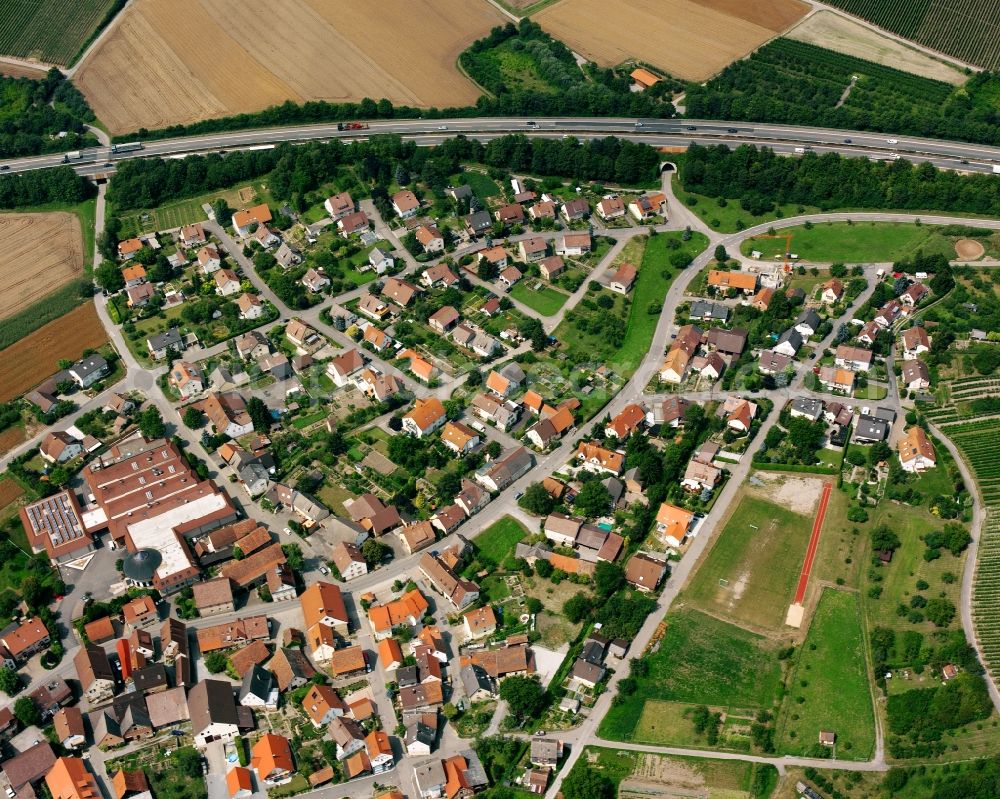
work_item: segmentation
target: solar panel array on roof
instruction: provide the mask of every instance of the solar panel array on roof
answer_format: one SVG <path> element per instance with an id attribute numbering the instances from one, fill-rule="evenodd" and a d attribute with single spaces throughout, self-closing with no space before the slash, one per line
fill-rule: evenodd
<path id="1" fill-rule="evenodd" d="M 34 530 L 47 532 L 54 548 L 68 541 L 82 537 L 84 534 L 75 511 L 65 493 L 61 493 L 28 507 L 26 510 Z"/>

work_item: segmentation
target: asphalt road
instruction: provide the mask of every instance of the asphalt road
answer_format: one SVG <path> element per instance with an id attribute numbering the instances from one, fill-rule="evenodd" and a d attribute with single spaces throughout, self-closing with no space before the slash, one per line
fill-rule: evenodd
<path id="1" fill-rule="evenodd" d="M 274 145 L 281 142 L 340 139 L 355 140 L 379 134 L 397 134 L 427 145 L 460 134 L 484 140 L 514 132 L 537 136 L 595 138 L 614 135 L 659 146 L 683 146 L 691 142 L 737 146 L 744 143 L 764 145 L 784 153 L 794 153 L 796 148 L 883 160 L 899 157 L 929 161 L 937 167 L 989 173 L 1000 163 L 1000 147 L 915 137 L 813 127 L 683 119 L 667 120 L 624 118 L 546 118 L 512 117 L 422 120 L 374 120 L 366 130 L 338 131 L 336 124 L 325 124 L 254 129 L 145 142 L 143 150 L 115 154 L 106 146 L 83 150 L 81 161 L 74 162 L 80 174 L 91 175 L 109 171 L 105 164 L 136 157 L 167 156 Z M 15 172 L 58 166 L 65 163 L 61 154 L 0 161 L 0 168 Z"/>

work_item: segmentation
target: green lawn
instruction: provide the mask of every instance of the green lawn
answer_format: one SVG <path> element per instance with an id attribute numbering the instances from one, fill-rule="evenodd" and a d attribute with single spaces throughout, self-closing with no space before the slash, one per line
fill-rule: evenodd
<path id="1" fill-rule="evenodd" d="M 638 689 L 622 703 L 613 705 L 599 727 L 599 736 L 609 740 L 636 740 L 637 724 L 647 700 L 666 700 L 744 709 L 772 707 L 777 697 L 781 680 L 781 667 L 776 655 L 777 645 L 764 638 L 695 610 L 687 609 L 668 614 L 666 632 L 657 651 L 648 656 L 649 676 L 638 681 Z"/>
<path id="2" fill-rule="evenodd" d="M 551 316 L 558 312 L 570 295 L 564 292 L 543 284 L 537 291 L 533 287 L 538 281 L 533 278 L 528 278 L 517 282 L 509 294 L 512 298 L 524 304 L 543 316 Z M 532 287 L 528 287 L 530 282 Z"/>
<path id="3" fill-rule="evenodd" d="M 154 209 L 133 209 L 115 212 L 120 214 L 122 223 L 121 238 L 177 227 L 207 219 L 201 204 L 211 203 L 220 198 L 225 199 L 230 208 L 238 209 L 246 206 L 267 203 L 275 210 L 273 199 L 258 181 L 242 181 L 234 187 L 205 193 L 199 196 L 168 203 Z M 239 199 L 238 189 L 252 185 L 258 194 L 249 204 Z"/>
<path id="4" fill-rule="evenodd" d="M 933 227 L 902 223 L 857 222 L 852 224 L 842 223 L 816 223 L 810 228 L 799 226 L 778 230 L 778 236 L 791 235 L 791 252 L 796 253 L 802 260 L 825 262 L 886 262 L 899 260 L 912 255 L 936 235 Z M 746 240 L 740 248 L 745 256 L 753 250 L 761 251 L 764 259 L 770 259 L 776 254 L 784 254 L 785 238 L 761 238 Z"/>
<path id="5" fill-rule="evenodd" d="M 730 233 L 777 219 L 819 212 L 817 207 L 788 204 L 778 207 L 775 211 L 760 215 L 752 215 L 741 209 L 739 200 L 729 199 L 724 207 L 719 205 L 716 199 L 688 192 L 681 188 L 679 181 L 674 181 L 674 192 L 678 199 L 683 202 L 709 226 L 721 232 Z M 689 204 L 688 198 L 694 199 L 695 205 Z M 742 228 L 736 223 L 742 221 Z"/>
<path id="6" fill-rule="evenodd" d="M 805 641 L 799 651 L 778 724 L 778 747 L 784 754 L 803 755 L 824 751 L 818 742 L 819 731 L 833 731 L 837 734 L 836 756 L 843 759 L 867 760 L 871 755 L 875 740 L 874 718 L 864 646 L 858 594 L 826 588 L 815 613 Z"/>
<path id="7" fill-rule="evenodd" d="M 502 564 L 505 559 L 512 554 L 517 543 L 527 536 L 529 532 L 521 523 L 509 516 L 505 516 L 477 535 L 474 542 L 480 558 L 498 565 Z"/>
<path id="8" fill-rule="evenodd" d="M 811 530 L 811 519 L 754 496 L 743 496 L 722 532 L 717 537 L 708 557 L 700 565 L 684 593 L 688 599 L 708 612 L 759 628 L 776 630 L 781 628 L 794 593 Z"/>
<path id="9" fill-rule="evenodd" d="M 470 187 L 478 198 L 484 202 L 489 198 L 500 195 L 501 190 L 497 183 L 487 175 L 481 172 L 473 170 L 469 170 L 462 173 L 464 179 L 464 183 Z"/>

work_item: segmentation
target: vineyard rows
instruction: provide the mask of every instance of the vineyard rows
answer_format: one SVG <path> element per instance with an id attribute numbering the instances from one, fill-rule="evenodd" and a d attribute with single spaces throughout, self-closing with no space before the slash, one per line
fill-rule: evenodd
<path id="1" fill-rule="evenodd" d="M 0 4 L 0 54 L 26 58 L 36 58 L 45 62 L 68 65 L 115 4 L 115 0 L 17 0 L 3 0 Z"/>
<path id="2" fill-rule="evenodd" d="M 994 0 L 861 0 L 830 0 L 831 5 L 867 20 L 885 29 L 954 57 L 988 69 L 1000 69 L 1000 5 Z"/>
<path id="3" fill-rule="evenodd" d="M 972 602 L 973 621 L 985 661 L 984 666 L 996 677 L 1000 677 L 1000 565 L 1000 460 L 996 457 L 1000 444 L 1000 420 L 992 419 L 957 424 L 948 428 L 947 434 L 963 453 L 973 469 L 986 509 L 986 516 L 980 538 Z"/>

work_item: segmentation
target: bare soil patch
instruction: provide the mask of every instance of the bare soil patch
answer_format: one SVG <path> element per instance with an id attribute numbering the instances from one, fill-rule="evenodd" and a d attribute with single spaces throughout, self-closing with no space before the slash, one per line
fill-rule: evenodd
<path id="1" fill-rule="evenodd" d="M 285 0 L 278 9 L 263 0 L 139 0 L 125 12 L 116 28 L 84 62 L 76 79 L 95 111 L 112 133 L 125 133 L 142 127 L 155 128 L 263 109 L 287 101 L 325 100 L 336 101 L 389 98 L 393 103 L 424 107 L 472 104 L 479 90 L 456 70 L 457 54 L 506 18 L 485 0 L 383 0 L 376 9 L 361 0 Z"/>
<path id="2" fill-rule="evenodd" d="M 0 455 L 5 454 L 26 440 L 24 428 L 20 425 L 16 425 L 0 432 Z M 0 481 L 0 489 L 2 489 L 3 481 Z"/>
<path id="3" fill-rule="evenodd" d="M 787 34 L 789 38 L 823 47 L 831 50 L 932 79 L 959 85 L 965 82 L 967 76 L 954 66 L 928 55 L 884 34 L 873 28 L 840 14 L 826 10 L 821 10 L 805 19 Z"/>
<path id="4" fill-rule="evenodd" d="M 7 478 L 0 479 L 0 509 L 5 509 L 22 496 L 24 492 L 20 485 L 12 478 Z"/>
<path id="5" fill-rule="evenodd" d="M 534 15 L 536 21 L 575 50 L 603 66 L 612 66 L 633 58 L 648 62 L 679 78 L 699 81 L 708 79 L 734 60 L 743 57 L 804 16 L 809 6 L 799 0 L 742 0 L 663 0 L 655 4 L 640 0 L 619 0 L 611 4 L 597 0 L 564 0 Z"/>
<path id="6" fill-rule="evenodd" d="M 82 237 L 78 218 L 70 213 L 59 212 L 38 214 L 0 214 L 0 319 L 6 318 L 22 310 L 83 273 Z"/>
<path id="7" fill-rule="evenodd" d="M 7 401 L 23 394 L 57 371 L 59 359 L 79 359 L 84 349 L 95 349 L 107 343 L 107 335 L 100 321 L 93 302 L 88 302 L 56 320 L 47 324 L 4 350 L 4 356 L 0 361 L 0 402 Z"/>
<path id="8" fill-rule="evenodd" d="M 816 478 L 795 477 L 784 474 L 771 472 L 755 472 L 754 476 L 766 484 L 763 489 L 750 487 L 751 491 L 796 513 L 809 516 L 814 513 L 822 491 L 823 481 Z"/>
<path id="9" fill-rule="evenodd" d="M 980 242 L 970 239 L 960 239 L 955 243 L 955 248 L 958 258 L 965 260 L 975 260 L 981 258 L 985 252 L 985 248 Z"/>

